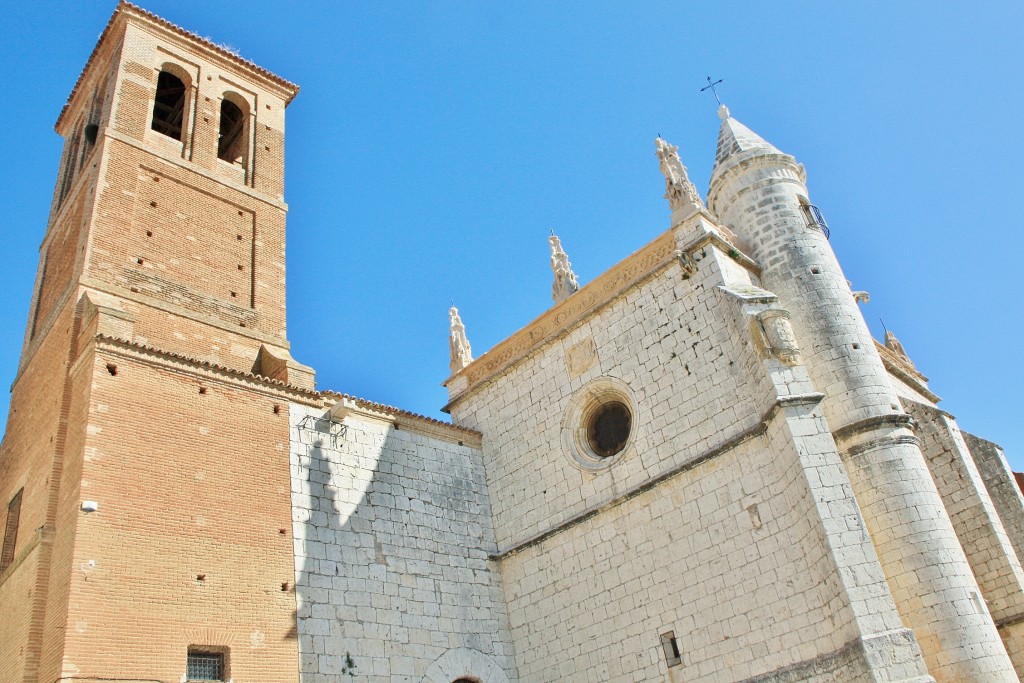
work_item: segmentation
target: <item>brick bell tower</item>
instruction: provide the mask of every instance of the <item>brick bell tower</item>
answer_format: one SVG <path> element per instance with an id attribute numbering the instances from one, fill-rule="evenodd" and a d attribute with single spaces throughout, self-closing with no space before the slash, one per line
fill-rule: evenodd
<path id="1" fill-rule="evenodd" d="M 298 87 L 224 49 L 125 2 L 119 4 L 55 124 L 66 141 L 58 175 L 0 458 L 0 518 L 5 519 L 0 581 L 0 681 L 209 679 L 277 682 L 298 680 L 288 454 L 288 399 L 313 389 L 313 371 L 291 359 L 286 338 L 283 174 L 284 112 Z"/>

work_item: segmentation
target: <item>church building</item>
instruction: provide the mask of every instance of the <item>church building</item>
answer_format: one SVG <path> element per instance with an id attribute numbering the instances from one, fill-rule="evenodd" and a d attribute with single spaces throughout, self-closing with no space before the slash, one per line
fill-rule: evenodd
<path id="1" fill-rule="evenodd" d="M 705 197 L 694 188 L 675 146 L 658 137 L 652 159 L 664 175 L 670 227 L 651 226 L 648 244 L 582 287 L 558 238 L 551 236 L 552 307 L 476 359 L 457 309 L 450 309 L 448 423 L 315 386 L 315 370 L 291 357 L 285 321 L 284 117 L 297 85 L 123 0 L 111 17 L 55 125 L 65 140 L 0 455 L 0 683 L 174 683 L 196 681 L 247 683 L 540 683 L 548 682 L 785 683 L 1011 683 L 1024 671 L 1024 500 L 999 446 L 961 430 L 895 337 L 874 341 L 830 244 L 827 224 L 807 191 L 805 168 L 722 109 L 714 171 Z"/>

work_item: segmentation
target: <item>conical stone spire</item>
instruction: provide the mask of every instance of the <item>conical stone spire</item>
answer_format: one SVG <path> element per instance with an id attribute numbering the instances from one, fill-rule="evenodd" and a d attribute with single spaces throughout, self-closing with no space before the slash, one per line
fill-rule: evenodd
<path id="1" fill-rule="evenodd" d="M 556 304 L 565 300 L 579 289 L 577 278 L 571 267 L 568 257 L 562 246 L 558 237 L 553 234 L 548 238 L 551 250 L 551 267 L 554 273 L 554 280 L 552 286 L 552 299 Z"/>
<path id="2" fill-rule="evenodd" d="M 466 336 L 465 328 L 460 318 L 457 308 L 453 306 L 449 309 L 450 325 L 450 335 L 449 339 L 450 355 L 450 371 L 454 375 L 470 364 L 473 360 L 470 345 Z"/>
<path id="3" fill-rule="evenodd" d="M 669 143 L 659 136 L 656 140 L 656 154 L 660 163 L 660 169 L 665 178 L 666 186 L 665 198 L 668 200 L 672 213 L 682 212 L 688 215 L 700 210 L 704 209 L 704 205 L 695 187 L 688 177 L 685 167 L 682 163 L 678 154 L 678 147 Z"/>
<path id="4" fill-rule="evenodd" d="M 741 152 L 756 149 L 763 150 L 768 153 L 782 154 L 779 150 L 747 127 L 732 117 L 727 107 L 723 103 L 718 110 L 718 114 L 722 121 L 719 134 L 716 155 L 716 168 L 730 157 Z"/>
<path id="5" fill-rule="evenodd" d="M 727 180 L 733 176 L 728 172 L 754 158 L 763 157 L 776 157 L 771 163 L 786 166 L 802 183 L 804 179 L 804 168 L 791 156 L 783 152 L 731 116 L 728 108 L 723 103 L 717 113 L 722 120 L 719 133 L 714 167 L 712 171 L 708 196 L 708 206 L 713 213 L 725 219 L 720 202 L 723 185 L 728 185 L 733 181 Z"/>

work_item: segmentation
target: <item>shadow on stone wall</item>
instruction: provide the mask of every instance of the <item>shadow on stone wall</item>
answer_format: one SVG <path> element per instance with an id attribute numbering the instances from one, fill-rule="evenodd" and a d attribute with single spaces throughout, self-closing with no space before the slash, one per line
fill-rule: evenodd
<path id="1" fill-rule="evenodd" d="M 420 683 L 436 661 L 444 657 L 446 676 L 449 669 L 486 683 L 508 681 L 514 665 L 499 575 L 487 558 L 495 549 L 479 451 L 398 428 L 384 421 L 347 419 L 345 427 L 332 435 L 330 423 L 316 414 L 292 435 L 293 524 L 296 540 L 296 593 L 301 682 L 322 683 L 345 680 Z"/>

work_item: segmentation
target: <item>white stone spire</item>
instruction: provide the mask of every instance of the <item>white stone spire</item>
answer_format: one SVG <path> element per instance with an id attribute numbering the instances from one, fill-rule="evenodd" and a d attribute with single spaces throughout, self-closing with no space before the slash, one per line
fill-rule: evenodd
<path id="1" fill-rule="evenodd" d="M 449 339 L 450 353 L 450 371 L 454 375 L 470 364 L 473 359 L 470 344 L 466 336 L 465 328 L 460 318 L 457 308 L 453 306 L 449 309 L 450 323 L 450 335 Z"/>
<path id="2" fill-rule="evenodd" d="M 577 278 L 571 267 L 567 254 L 563 249 L 558 237 L 553 234 L 548 238 L 551 250 L 551 267 L 554 273 L 554 280 L 552 286 L 552 299 L 556 304 L 562 302 L 579 289 Z"/>
<path id="3" fill-rule="evenodd" d="M 688 177 L 685 166 L 681 162 L 678 152 L 678 147 L 669 143 L 659 136 L 656 140 L 656 153 L 660 162 L 660 170 L 665 177 L 666 185 L 665 197 L 669 202 L 672 213 L 683 211 L 688 214 L 703 209 L 704 205 L 695 187 Z"/>

